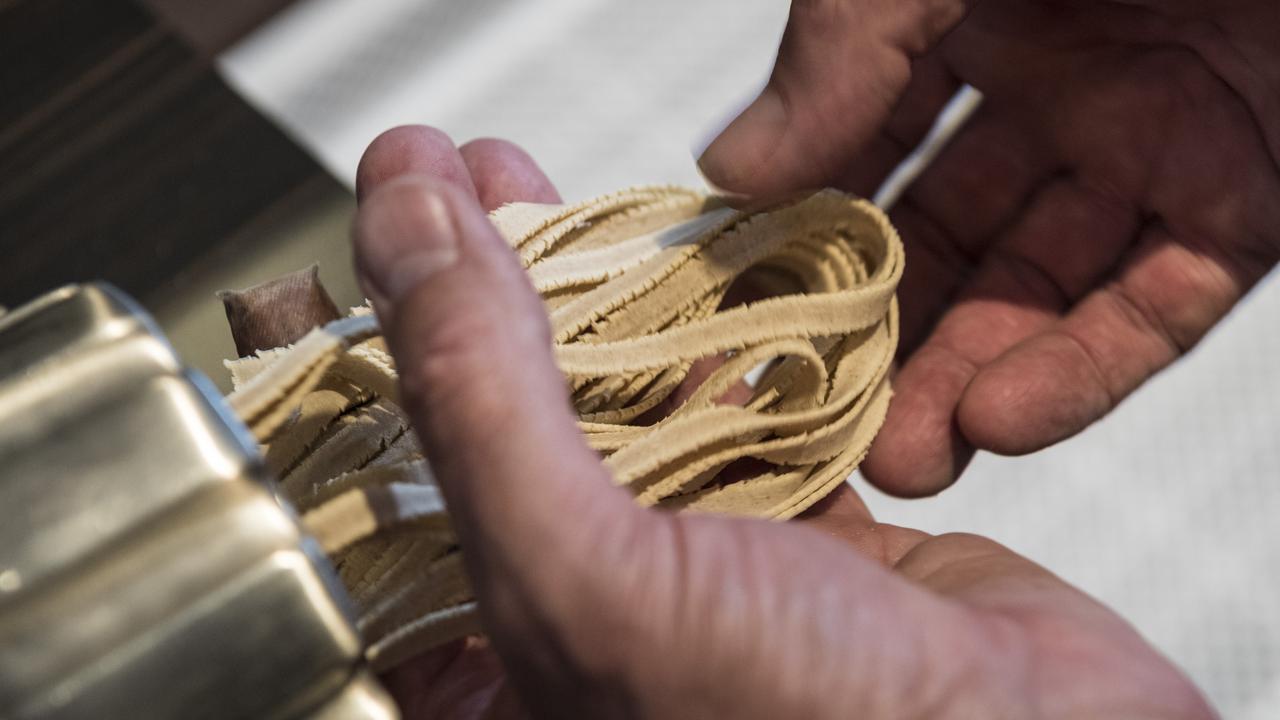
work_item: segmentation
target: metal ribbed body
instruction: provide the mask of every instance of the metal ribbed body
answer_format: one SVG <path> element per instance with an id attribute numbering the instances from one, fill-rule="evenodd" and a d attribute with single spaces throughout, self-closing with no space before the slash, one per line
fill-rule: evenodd
<path id="1" fill-rule="evenodd" d="M 253 443 L 206 380 L 185 368 L 143 312 L 110 286 L 62 288 L 0 319 L 0 717 L 32 719 L 95 717 L 176 718 L 394 718 L 394 707 L 361 665 L 362 649 L 341 589 L 323 555 L 273 493 Z"/>

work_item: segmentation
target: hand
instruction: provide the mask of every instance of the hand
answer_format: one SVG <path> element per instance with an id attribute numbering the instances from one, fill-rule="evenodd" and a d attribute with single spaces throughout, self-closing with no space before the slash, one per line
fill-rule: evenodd
<path id="1" fill-rule="evenodd" d="M 483 141 L 455 150 L 448 138 L 427 128 L 399 128 L 378 138 L 362 162 L 356 238 L 357 263 L 400 369 L 404 401 L 450 507 L 493 646 L 471 639 L 403 666 L 387 680 L 409 718 L 601 717 L 868 718 L 979 717 L 1199 718 L 1213 716 L 1196 691 L 1122 620 L 1031 562 L 986 539 L 964 535 L 938 536 L 875 523 L 848 488 L 824 501 L 807 522 L 787 524 L 663 513 L 639 508 L 610 479 L 579 433 L 551 352 L 545 312 L 513 255 L 482 211 L 511 200 L 555 201 L 555 190 L 527 156 L 505 142 Z"/>
<path id="2" fill-rule="evenodd" d="M 956 479 L 977 447 L 1008 455 L 1031 452 L 1079 432 L 1195 344 L 1280 258 L 1280 9 L 1273 0 L 1071 0 L 796 0 L 768 89 L 710 147 L 700 162 L 709 179 L 726 189 L 756 195 L 830 183 L 867 195 L 926 133 L 935 114 L 963 81 L 985 92 L 985 104 L 891 214 L 907 245 L 907 272 L 900 289 L 903 337 L 894 405 L 863 470 L 881 489 L 907 496 L 934 494 Z"/>

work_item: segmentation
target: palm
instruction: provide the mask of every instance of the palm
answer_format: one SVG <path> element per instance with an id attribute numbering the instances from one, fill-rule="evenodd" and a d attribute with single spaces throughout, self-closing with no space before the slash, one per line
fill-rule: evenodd
<path id="1" fill-rule="evenodd" d="M 903 361 L 890 418 L 864 470 L 878 485 L 901 494 L 928 494 L 942 489 L 960 473 L 976 446 L 1012 455 L 1029 452 L 1069 436 L 1096 420 L 1151 375 L 1188 350 L 1280 257 L 1279 113 L 1266 117 L 1265 79 L 1280 81 L 1280 51 L 1243 70 L 1232 48 L 1248 44 L 1213 24 L 1172 19 L 1151 10 L 1110 2 L 1045 3 L 997 0 L 980 4 L 940 47 L 914 64 L 914 77 L 884 131 L 865 146 L 844 182 L 864 194 L 927 128 L 934 112 L 960 81 L 975 85 L 987 95 L 983 108 L 899 203 L 893 214 L 908 246 L 908 270 L 902 286 Z"/>
<path id="2" fill-rule="evenodd" d="M 507 677 L 500 660 L 488 643 L 476 638 L 468 638 L 435 650 L 388 673 L 383 679 L 399 703 L 406 720 L 504 720 L 527 717 L 526 713 Z M 855 492 L 845 485 L 802 515 L 797 521 L 848 544 L 852 550 L 893 568 L 909 550 L 917 546 L 925 549 L 931 547 L 928 536 L 921 532 L 875 522 Z"/>
<path id="3" fill-rule="evenodd" d="M 927 537 L 921 534 L 860 521 L 841 525 L 859 542 L 851 549 L 790 527 L 711 520 L 686 526 L 684 557 L 647 565 L 649 586 L 662 586 L 662 592 L 647 594 L 670 621 L 652 629 L 626 655 L 630 672 L 648 676 L 659 688 L 673 677 L 685 682 L 710 675 L 712 697 L 735 698 L 727 707 L 750 708 L 755 717 L 782 716 L 802 709 L 806 717 L 837 716 L 856 706 L 874 716 L 962 716 L 979 707 L 988 716 L 1025 716 L 1035 707 L 1050 708 L 1045 716 L 1198 717 L 1206 713 L 1199 696 L 1120 620 L 1040 569 L 988 541 L 969 536 Z M 440 650 L 396 670 L 387 680 L 408 719 L 498 720 L 527 717 L 494 652 L 473 639 Z M 808 706 L 778 705 L 778 675 L 784 667 L 804 677 L 826 677 L 829 683 L 809 687 Z M 851 566 L 840 556 L 861 550 L 929 592 L 924 597 Z M 927 679 L 913 675 L 911 665 L 885 667 L 905 649 L 948 654 Z M 635 700 L 634 710 L 665 718 L 673 711 L 666 698 L 677 695 L 676 686 Z M 653 608 L 633 604 L 620 610 L 636 617 Z M 681 572 L 704 581 L 676 587 Z M 600 643 L 615 642 L 603 629 L 597 632 Z M 799 592 L 821 583 L 823 593 Z M 681 618 L 698 618 L 696 627 L 680 623 Z M 761 625 L 764 615 L 782 621 Z M 694 716 L 698 708 L 680 708 Z"/>

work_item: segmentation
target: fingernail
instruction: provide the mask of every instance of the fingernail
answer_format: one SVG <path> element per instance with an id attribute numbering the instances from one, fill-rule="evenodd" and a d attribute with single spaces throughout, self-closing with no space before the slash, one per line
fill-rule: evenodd
<path id="1" fill-rule="evenodd" d="M 386 187 L 362 208 L 357 223 L 357 253 L 362 279 L 369 285 L 366 289 L 374 302 L 396 302 L 429 278 L 455 265 L 459 257 L 459 239 L 449 204 L 438 192 L 420 183 L 402 181 L 396 185 Z"/>
<path id="2" fill-rule="evenodd" d="M 762 167 L 773 153 L 785 130 L 786 124 L 786 112 L 780 94 L 771 86 L 767 86 L 761 93 L 704 151 L 698 161 L 698 168 L 711 186 L 721 191 L 738 191 L 752 174 Z"/>

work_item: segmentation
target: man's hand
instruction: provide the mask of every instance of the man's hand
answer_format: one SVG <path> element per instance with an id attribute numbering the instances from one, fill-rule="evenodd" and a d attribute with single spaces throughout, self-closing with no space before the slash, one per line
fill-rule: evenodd
<path id="1" fill-rule="evenodd" d="M 1031 452 L 1075 434 L 1109 411 L 1140 384 L 1188 350 L 1280 259 L 1280 5 L 1272 0 L 972 0 L 795 0 L 773 76 L 762 96 L 712 144 L 700 162 L 709 179 L 728 190 L 757 196 L 831 184 L 868 195 L 928 130 L 933 117 L 962 82 L 985 92 L 986 104 L 891 213 L 907 244 L 907 271 L 900 290 L 903 337 L 895 402 L 863 471 L 878 486 L 897 495 L 937 493 L 956 478 L 978 447 L 1009 455 Z"/>
<path id="2" fill-rule="evenodd" d="M 359 273 L 380 317 L 402 377 L 403 399 L 448 502 L 496 655 L 476 639 L 433 653 L 399 669 L 388 681 L 410 718 L 600 717 L 867 718 L 982 717 L 1196 718 L 1213 716 L 1197 692 L 1123 621 L 1043 569 L 989 540 L 967 535 L 936 536 L 875 523 L 847 488 L 820 504 L 806 525 L 677 515 L 641 509 L 611 480 L 580 434 L 551 352 L 545 312 L 513 254 L 487 221 L 484 210 L 512 200 L 555 201 L 555 191 L 528 157 L 510 144 L 486 140 L 455 150 L 448 138 L 427 128 L 399 128 L 378 138 L 362 162 L 356 238 Z"/>

